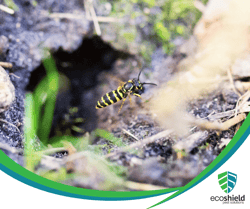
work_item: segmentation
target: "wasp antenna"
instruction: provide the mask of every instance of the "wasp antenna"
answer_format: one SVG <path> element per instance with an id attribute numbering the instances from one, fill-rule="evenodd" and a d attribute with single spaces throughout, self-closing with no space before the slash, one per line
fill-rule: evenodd
<path id="1" fill-rule="evenodd" d="M 142 68 L 139 73 L 138 76 L 138 81 L 140 76 L 140 75 L 143 69 L 144 68 Z"/>
<path id="2" fill-rule="evenodd" d="M 157 86 L 157 84 L 153 83 L 142 83 L 142 85 L 149 84 L 149 85 L 153 85 Z"/>

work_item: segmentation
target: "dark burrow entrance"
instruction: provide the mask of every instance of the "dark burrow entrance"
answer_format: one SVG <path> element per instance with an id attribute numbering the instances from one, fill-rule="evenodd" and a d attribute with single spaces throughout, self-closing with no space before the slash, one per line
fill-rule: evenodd
<path id="1" fill-rule="evenodd" d="M 89 132 L 97 128 L 97 118 L 95 106 L 98 98 L 95 88 L 98 84 L 97 78 L 99 73 L 112 70 L 114 62 L 118 59 L 126 59 L 132 56 L 128 54 L 128 53 L 116 50 L 106 43 L 98 36 L 96 36 L 89 38 L 85 38 L 82 42 L 81 46 L 75 51 L 70 53 L 60 49 L 55 53 L 54 52 L 53 57 L 56 63 L 57 69 L 60 73 L 60 81 L 62 81 L 62 88 L 60 88 L 57 98 L 51 133 L 51 137 L 58 134 L 65 134 L 69 132 L 74 135 L 80 135 L 87 131 Z M 37 85 L 46 74 L 43 64 L 41 64 L 38 68 L 33 71 L 31 75 L 30 81 L 27 87 L 27 91 L 33 91 Z"/>

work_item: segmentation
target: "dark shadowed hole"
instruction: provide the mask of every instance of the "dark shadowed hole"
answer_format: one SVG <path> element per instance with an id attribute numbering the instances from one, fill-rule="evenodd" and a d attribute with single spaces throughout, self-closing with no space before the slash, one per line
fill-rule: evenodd
<path id="1" fill-rule="evenodd" d="M 97 100 L 97 92 L 95 92 L 95 88 L 98 84 L 97 77 L 100 72 L 104 71 L 108 71 L 112 69 L 114 63 L 118 58 L 125 59 L 130 57 L 130 55 L 124 52 L 116 50 L 106 43 L 101 40 L 97 35 L 91 38 L 85 38 L 82 42 L 81 46 L 75 51 L 71 53 L 63 51 L 62 48 L 52 55 L 54 59 L 55 59 L 58 71 L 63 74 L 62 78 L 63 82 L 62 88 L 59 92 L 56 105 L 51 134 L 52 137 L 57 133 L 66 134 L 64 132 L 69 129 L 72 135 L 76 135 L 83 134 L 73 129 L 73 125 L 78 127 L 85 131 L 91 131 L 95 129 L 97 120 L 95 105 Z M 30 82 L 27 87 L 27 90 L 32 91 L 45 75 L 45 70 L 42 64 L 31 73 Z M 71 114 L 68 113 L 71 108 L 76 107 L 78 111 Z M 75 122 L 78 117 L 84 120 L 83 122 Z"/>

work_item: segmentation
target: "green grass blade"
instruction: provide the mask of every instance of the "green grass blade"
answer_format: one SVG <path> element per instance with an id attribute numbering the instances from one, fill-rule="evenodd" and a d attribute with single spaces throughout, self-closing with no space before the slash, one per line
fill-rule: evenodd
<path id="1" fill-rule="evenodd" d="M 38 132 L 38 136 L 41 141 L 45 144 L 47 144 L 52 124 L 55 106 L 59 83 L 59 73 L 57 72 L 56 65 L 52 57 L 51 56 L 42 61 L 46 70 L 47 76 L 38 86 L 35 92 L 36 110 L 39 116 L 38 121 L 35 122 L 37 123 L 39 127 Z M 44 103 L 45 103 L 44 112 L 42 117 L 41 115 L 41 109 Z"/>

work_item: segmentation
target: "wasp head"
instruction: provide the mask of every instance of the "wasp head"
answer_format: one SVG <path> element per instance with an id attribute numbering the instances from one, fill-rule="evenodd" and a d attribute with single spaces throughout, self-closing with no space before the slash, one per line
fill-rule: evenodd
<path id="1" fill-rule="evenodd" d="M 135 78 L 131 80 L 130 80 L 126 83 L 125 83 L 123 87 L 124 91 L 124 93 L 128 93 L 131 92 L 134 94 L 132 95 L 140 96 L 144 91 L 144 85 L 146 84 L 155 85 L 157 84 L 151 83 L 141 83 L 139 79 L 140 75 L 142 71 L 142 69 L 139 74 L 137 79 Z"/>
<path id="2" fill-rule="evenodd" d="M 134 79 L 132 80 L 133 84 L 133 92 L 140 95 L 144 92 L 144 88 L 142 83 L 138 80 L 136 79 Z"/>
<path id="3" fill-rule="evenodd" d="M 156 85 L 157 87 L 157 84 L 151 83 L 141 83 L 139 79 L 140 75 L 142 71 L 142 68 L 138 75 L 138 79 L 133 79 L 134 84 L 136 87 L 135 93 L 137 93 L 141 95 L 144 91 L 144 85 L 147 84 L 152 85 Z"/>

